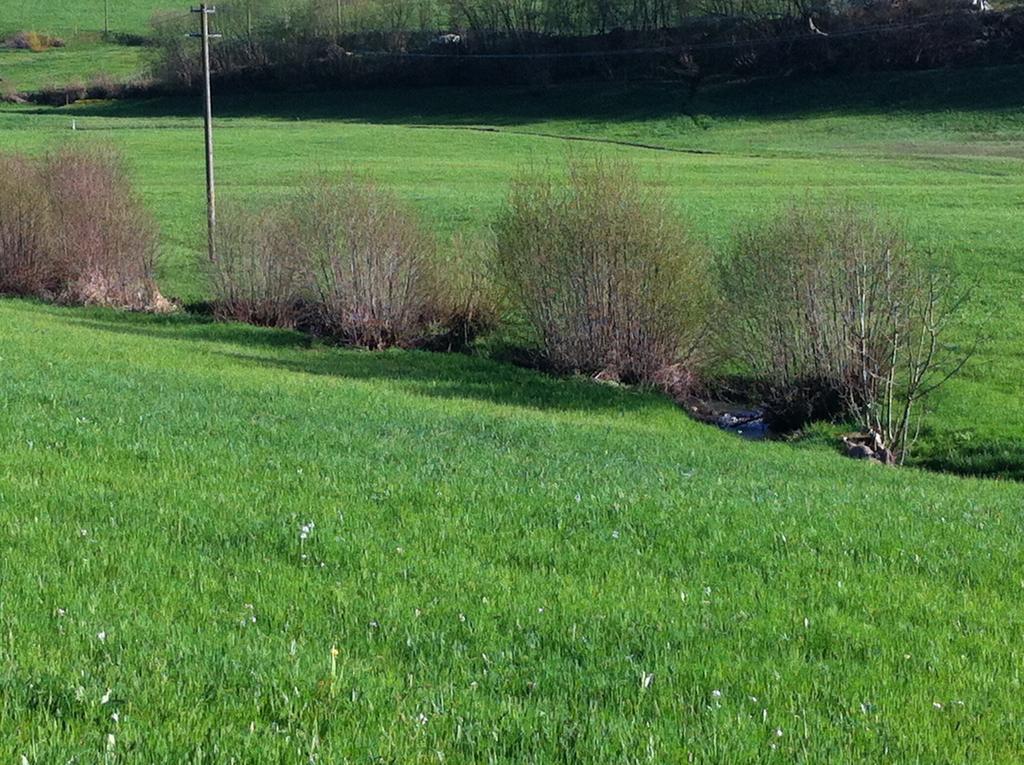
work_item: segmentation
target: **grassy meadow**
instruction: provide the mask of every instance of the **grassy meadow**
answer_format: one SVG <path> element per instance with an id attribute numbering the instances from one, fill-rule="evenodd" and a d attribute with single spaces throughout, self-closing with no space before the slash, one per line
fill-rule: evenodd
<path id="1" fill-rule="evenodd" d="M 58 35 L 77 35 L 83 33 L 104 31 L 105 16 L 112 33 L 142 34 L 148 31 L 153 14 L 159 11 L 188 10 L 188 4 L 169 0 L 46 0 L 42 2 L 27 2 L 23 0 L 12 0 L 4 8 L 0 16 L 0 32 L 8 33 L 23 30 L 29 30 Z"/>
<path id="2" fill-rule="evenodd" d="M 88 84 L 101 77 L 114 79 L 118 81 L 129 80 L 146 68 L 145 50 L 141 47 L 108 44 L 98 39 L 73 39 L 66 47 L 40 52 L 25 50 L 0 50 L 0 76 L 9 88 L 21 92 L 41 90 L 48 87 L 66 85 L 70 83 Z"/>
<path id="3" fill-rule="evenodd" d="M 27 2 L 12 0 L 0 11 L 0 41 L 18 32 L 32 31 L 60 37 L 67 45 L 40 52 L 0 49 L 0 91 L 31 91 L 74 83 L 87 83 L 98 77 L 127 81 L 147 69 L 144 47 L 122 43 L 120 35 L 149 35 L 151 19 L 156 11 L 170 10 L 188 11 L 188 5 L 160 0 L 107 0 L 107 17 L 111 39 L 103 39 L 104 23 L 104 0 L 47 0 L 43 2 Z"/>
<path id="4" fill-rule="evenodd" d="M 540 92 L 431 91 L 380 93 L 279 94 L 218 99 L 217 155 L 220 199 L 245 201 L 287 193 L 311 175 L 356 169 L 372 173 L 412 203 L 443 239 L 456 232 L 485 233 L 504 197 L 509 180 L 523 167 L 558 166 L 570 152 L 630 158 L 712 245 L 724 249 L 737 228 L 796 199 L 844 195 L 873 204 L 902 222 L 918 247 L 950 258 L 967 280 L 979 282 L 971 321 L 986 322 L 990 336 L 966 373 L 940 394 L 917 458 L 937 468 L 1012 478 L 1024 477 L 1024 411 L 1017 406 L 1020 373 L 1024 366 L 1024 268 L 1021 263 L 1024 139 L 1020 67 L 821 80 L 792 85 L 765 83 L 709 89 L 693 103 L 678 89 L 575 86 Z M 161 287 L 186 303 L 203 299 L 205 287 L 196 266 L 205 231 L 202 138 L 195 103 L 187 99 L 115 104 L 82 104 L 62 109 L 11 108 L 0 112 L 3 147 L 40 152 L 63 141 L 120 146 L 133 168 L 141 191 L 161 222 L 165 247 Z"/>
<path id="5" fill-rule="evenodd" d="M 0 304 L 2 497 L 0 759 L 36 762 L 716 762 L 1016 762 L 1024 749 L 1019 707 L 1020 622 L 1022 547 L 1021 486 L 872 467 L 777 443 L 752 445 L 688 420 L 661 398 L 539 375 L 471 357 L 309 349 L 302 336 L 177 318 L 146 318 L 8 302 Z"/>
<path id="6" fill-rule="evenodd" d="M 1019 405 L 1024 373 L 1024 81 L 1019 68 L 757 83 L 707 89 L 693 102 L 671 87 L 578 86 L 523 92 L 441 91 L 218 97 L 218 170 L 222 200 L 273 199 L 319 171 L 369 170 L 417 208 L 440 237 L 487 230 L 512 178 L 524 165 L 557 167 L 570 151 L 630 158 L 710 243 L 724 249 L 736 228 L 793 200 L 845 193 L 900 218 L 919 247 L 945 254 L 980 287 L 970 315 L 992 335 L 966 372 L 939 395 L 919 453 L 920 463 L 989 480 L 855 464 L 818 441 L 753 444 L 695 423 L 660 396 L 524 371 L 487 357 L 400 352 L 374 354 L 323 347 L 293 333 L 217 324 L 189 315 L 149 317 L 0 300 L 0 762 L 536 762 L 906 762 L 1019 762 L 1024 756 L 1021 695 L 1024 487 L 1024 412 Z M 119 146 L 163 231 L 162 289 L 187 304 L 206 296 L 197 264 L 204 231 L 202 138 L 196 102 L 163 101 L 0 108 L 0 149 L 38 152 L 65 142 Z"/>

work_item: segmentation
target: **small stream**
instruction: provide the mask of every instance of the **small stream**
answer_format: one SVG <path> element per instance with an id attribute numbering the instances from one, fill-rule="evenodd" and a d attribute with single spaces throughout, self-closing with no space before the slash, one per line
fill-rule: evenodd
<path id="1" fill-rule="evenodd" d="M 767 423 L 764 410 L 747 405 L 715 400 L 703 400 L 689 403 L 688 408 L 696 419 L 716 426 L 722 430 L 751 441 L 771 440 L 775 435 Z"/>
<path id="2" fill-rule="evenodd" d="M 764 411 L 753 409 L 737 409 L 732 411 L 722 412 L 716 421 L 719 428 L 748 440 L 757 441 L 766 440 L 772 438 L 772 432 L 765 420 Z"/>

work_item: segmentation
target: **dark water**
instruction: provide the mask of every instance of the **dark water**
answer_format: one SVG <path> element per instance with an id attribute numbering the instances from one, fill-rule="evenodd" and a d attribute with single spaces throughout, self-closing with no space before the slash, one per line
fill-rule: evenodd
<path id="1" fill-rule="evenodd" d="M 770 439 L 773 434 L 765 419 L 765 414 L 762 410 L 749 408 L 723 402 L 708 402 L 707 406 L 714 414 L 714 423 L 721 429 L 748 440 L 758 441 Z"/>

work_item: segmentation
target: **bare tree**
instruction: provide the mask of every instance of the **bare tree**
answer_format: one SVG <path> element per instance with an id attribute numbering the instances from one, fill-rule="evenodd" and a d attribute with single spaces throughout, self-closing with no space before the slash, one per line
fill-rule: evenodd
<path id="1" fill-rule="evenodd" d="M 951 272 L 915 255 L 898 229 L 876 213 L 842 202 L 821 208 L 806 202 L 740 235 L 723 280 L 731 318 L 727 343 L 765 387 L 768 406 L 785 425 L 798 425 L 815 418 L 852 418 L 902 461 L 916 438 L 924 400 L 961 370 L 974 351 L 950 345 L 971 290 L 961 288 Z"/>

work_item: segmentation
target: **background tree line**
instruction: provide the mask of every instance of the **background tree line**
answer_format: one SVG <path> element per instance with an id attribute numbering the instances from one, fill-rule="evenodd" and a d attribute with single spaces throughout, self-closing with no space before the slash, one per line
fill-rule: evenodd
<path id="1" fill-rule="evenodd" d="M 615 30 L 648 31 L 685 25 L 697 18 L 731 18 L 754 19 L 842 14 L 854 11 L 875 12 L 899 9 L 901 13 L 934 12 L 972 7 L 972 0 L 915 0 L 899 3 L 888 0 L 303 0 L 295 3 L 282 0 L 237 0 L 218 4 L 218 24 L 225 33 L 254 35 L 261 29 L 316 36 L 366 33 L 461 32 L 571 36 L 602 34 Z"/>
<path id="2" fill-rule="evenodd" d="M 218 84 L 243 90 L 252 88 L 503 85 L 543 86 L 557 82 L 603 79 L 630 81 L 653 79 L 698 83 L 711 76 L 744 76 L 1006 64 L 1024 58 L 1024 13 L 971 11 L 971 0 L 811 0 L 302 0 L 285 4 L 282 0 L 231 0 L 219 6 L 214 27 L 225 36 L 213 48 L 213 68 Z M 199 58 L 185 33 L 195 28 L 190 14 L 174 13 L 155 18 L 155 82 L 162 88 L 191 90 L 199 81 Z"/>

